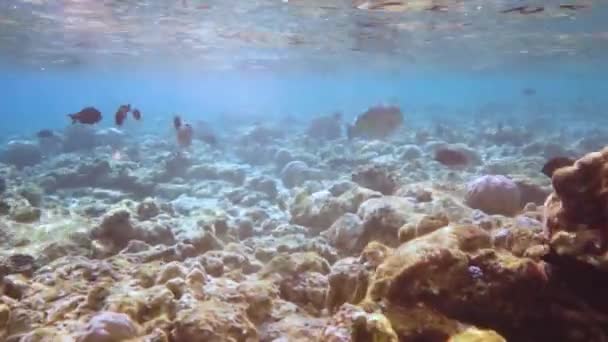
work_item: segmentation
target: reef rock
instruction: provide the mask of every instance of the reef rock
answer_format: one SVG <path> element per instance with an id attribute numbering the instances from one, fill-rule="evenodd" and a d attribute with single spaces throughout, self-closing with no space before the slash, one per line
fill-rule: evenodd
<path id="1" fill-rule="evenodd" d="M 466 204 L 471 208 L 481 210 L 487 214 L 496 215 L 494 214 L 509 216 L 513 215 L 521 209 L 521 193 L 516 183 L 507 177 L 500 175 L 486 175 L 478 178 L 467 184 L 467 193 L 465 199 Z"/>
<path id="2" fill-rule="evenodd" d="M 336 342 L 364 342 L 369 341 L 398 342 L 400 339 L 393 329 L 391 324 L 387 317 L 381 313 L 368 313 L 361 308 L 350 304 L 346 304 L 341 306 L 339 311 L 333 316 L 324 328 L 321 335 L 321 341 Z"/>
<path id="3" fill-rule="evenodd" d="M 358 168 L 352 175 L 352 180 L 361 186 L 381 193 L 384 195 L 392 195 L 399 186 L 396 175 L 385 168 L 378 165 L 369 165 Z"/>
<path id="4" fill-rule="evenodd" d="M 362 221 L 358 215 L 351 213 L 346 213 L 335 221 L 328 230 L 322 233 L 335 247 L 348 253 L 353 252 L 359 244 L 359 240 L 364 231 Z"/>
<path id="5" fill-rule="evenodd" d="M 554 191 L 547 199 L 545 206 L 545 224 L 552 248 L 560 255 L 568 255 L 601 268 L 608 270 L 608 210 L 608 198 L 605 194 L 608 186 L 608 147 L 600 151 L 588 154 L 579 160 L 572 166 L 559 169 L 553 174 L 552 180 Z"/>
<path id="6" fill-rule="evenodd" d="M 340 260 L 334 264 L 328 277 L 329 287 L 326 306 L 331 313 L 337 310 L 342 304 L 346 303 L 357 304 L 362 301 L 365 296 L 369 284 L 370 272 L 367 266 L 360 262 L 360 258 L 349 257 Z"/>
<path id="7" fill-rule="evenodd" d="M 77 340 L 79 342 L 109 342 L 126 340 L 134 338 L 138 335 L 138 328 L 128 315 L 121 313 L 103 311 L 96 314 L 89 321 L 86 332 L 81 335 Z"/>
<path id="8" fill-rule="evenodd" d="M 258 333 L 252 322 L 248 319 L 245 307 L 221 301 L 214 300 L 210 300 L 201 303 L 191 309 L 180 310 L 177 315 L 171 334 L 171 340 L 177 342 L 195 342 L 218 341 L 253 341 L 258 340 Z"/>
<path id="9" fill-rule="evenodd" d="M 375 240 L 391 246 L 396 246 L 398 243 L 398 232 L 400 227 L 407 223 L 413 210 L 413 205 L 408 199 L 394 196 L 386 196 L 378 198 L 372 198 L 362 203 L 358 210 L 357 214 L 362 220 L 364 231 L 359 241 L 363 247 L 370 241 Z"/>
<path id="10" fill-rule="evenodd" d="M 280 176 L 283 183 L 286 187 L 290 188 L 301 185 L 306 181 L 311 180 L 317 180 L 322 178 L 322 173 L 320 170 L 311 168 L 303 161 L 293 161 L 286 164 L 282 171 Z"/>
<path id="11" fill-rule="evenodd" d="M 111 210 L 101 218 L 101 223 L 91 231 L 91 237 L 102 242 L 105 246 L 105 251 L 109 253 L 114 253 L 127 246 L 128 242 L 132 240 L 138 240 L 153 244 L 171 244 L 175 242 L 174 236 L 172 230 L 168 227 L 159 223 L 149 221 L 143 222 L 138 224 L 131 219 L 131 215 L 129 211 L 122 208 Z"/>
<path id="12" fill-rule="evenodd" d="M 329 191 L 321 191 L 308 195 L 305 191 L 298 194 L 290 208 L 291 218 L 291 223 L 304 226 L 322 231 L 328 228 L 341 216 L 347 212 L 346 204 L 338 198 L 332 196 Z"/>
<path id="13" fill-rule="evenodd" d="M 1 160 L 6 163 L 21 168 L 38 164 L 42 161 L 42 152 L 40 148 L 37 144 L 27 141 L 10 141 L 6 146 L 1 156 Z"/>

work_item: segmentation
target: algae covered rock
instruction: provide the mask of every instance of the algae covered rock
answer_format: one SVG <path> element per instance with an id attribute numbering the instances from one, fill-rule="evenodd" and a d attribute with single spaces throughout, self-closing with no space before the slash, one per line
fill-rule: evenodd
<path id="1" fill-rule="evenodd" d="M 411 219 L 411 215 L 413 211 L 413 205 L 408 199 L 394 196 L 385 196 L 378 198 L 372 198 L 362 203 L 357 212 L 362 221 L 364 231 L 360 240 L 361 245 L 365 246 L 369 241 L 376 240 L 391 246 L 398 244 L 398 233 L 400 228 Z"/>
<path id="2" fill-rule="evenodd" d="M 322 231 L 328 228 L 342 215 L 348 210 L 345 203 L 338 198 L 332 196 L 329 191 L 321 191 L 308 195 L 305 191 L 298 194 L 290 208 L 291 218 L 291 223 L 297 224 Z"/>
<path id="3" fill-rule="evenodd" d="M 580 159 L 572 166 L 559 169 L 554 172 L 552 179 L 554 191 L 547 199 L 545 205 L 545 225 L 552 249 L 558 254 L 573 257 L 590 264 L 603 270 L 608 270 L 608 237 L 608 213 L 605 208 L 608 207 L 608 199 L 605 195 L 608 182 L 608 147 L 598 152 L 590 153 Z"/>
<path id="4" fill-rule="evenodd" d="M 370 272 L 367 267 L 356 258 L 351 257 L 349 258 L 341 259 L 332 266 L 330 273 L 328 277 L 329 285 L 326 307 L 330 312 L 334 312 L 338 308 L 345 303 L 357 304 L 362 301 L 366 294 L 369 283 Z"/>
<path id="5" fill-rule="evenodd" d="M 339 342 L 337 341 L 360 342 L 375 341 L 382 342 L 398 342 L 399 338 L 393 329 L 389 320 L 381 313 L 368 313 L 361 308 L 350 304 L 346 304 L 341 306 L 339 311 L 334 314 L 321 333 L 321 340 L 326 341 Z"/>
<path id="6" fill-rule="evenodd" d="M 258 339 L 258 333 L 252 322 L 248 319 L 246 309 L 241 306 L 215 300 L 209 300 L 201 303 L 190 309 L 180 310 L 177 315 L 171 334 L 171 340 L 177 342 L 241 341 L 254 341 Z"/>
<path id="7" fill-rule="evenodd" d="M 335 221 L 328 230 L 322 233 L 323 235 L 327 237 L 330 242 L 339 249 L 348 252 L 352 252 L 359 245 L 359 241 L 364 231 L 363 223 L 357 214 L 350 213 L 346 213 Z"/>
<path id="8" fill-rule="evenodd" d="M 358 168 L 352 175 L 352 180 L 361 186 L 381 193 L 384 195 L 390 195 L 395 192 L 399 185 L 396 175 L 385 168 L 378 165 L 369 165 Z"/>

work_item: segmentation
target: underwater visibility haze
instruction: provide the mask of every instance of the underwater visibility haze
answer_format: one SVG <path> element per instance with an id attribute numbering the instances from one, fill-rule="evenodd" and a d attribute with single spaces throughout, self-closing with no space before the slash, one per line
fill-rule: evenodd
<path id="1" fill-rule="evenodd" d="M 608 237 L 608 115 L 608 3 L 603 1 L 447 0 L 286 0 L 230 1 L 208 0 L 5 0 L 0 7 L 0 341 L 276 341 L 608 341 Z"/>

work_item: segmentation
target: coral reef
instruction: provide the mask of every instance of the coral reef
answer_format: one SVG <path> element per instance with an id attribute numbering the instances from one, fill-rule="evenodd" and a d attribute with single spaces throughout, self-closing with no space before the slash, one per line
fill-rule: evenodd
<path id="1" fill-rule="evenodd" d="M 379 341 L 607 341 L 608 296 L 598 289 L 608 286 L 605 181 L 608 149 L 586 155 L 572 166 L 556 170 L 551 183 L 542 173 L 543 156 L 562 151 L 533 134 L 537 142 L 518 141 L 530 136 L 530 130 L 481 124 L 484 135 L 464 123 L 449 127 L 436 121 L 418 130 L 409 127 L 385 139 L 342 139 L 337 117 L 325 117 L 310 124 L 283 129 L 266 123 L 223 131 L 219 141 L 195 141 L 188 150 L 176 150 L 169 138 L 150 133 L 73 125 L 57 135 L 63 150 L 43 150 L 43 156 L 13 155 L 13 161 L 0 166 L 0 340 L 5 341 Z M 467 162 L 460 168 L 437 162 L 437 150 L 451 150 Z M 596 145 L 599 137 L 590 133 L 589 139 L 565 136 L 573 150 Z"/>
<path id="2" fill-rule="evenodd" d="M 553 174 L 552 180 L 554 191 L 547 199 L 545 205 L 545 223 L 551 246 L 558 254 L 572 256 L 608 271 L 608 214 L 605 209 L 608 205 L 605 186 L 608 173 L 608 147 L 598 152 L 589 153 L 580 159 L 572 166 L 559 169 Z"/>

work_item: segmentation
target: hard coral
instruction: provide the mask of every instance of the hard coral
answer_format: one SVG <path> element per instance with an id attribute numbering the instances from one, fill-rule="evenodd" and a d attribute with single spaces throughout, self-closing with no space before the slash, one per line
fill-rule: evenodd
<path id="1" fill-rule="evenodd" d="M 478 209 L 488 214 L 494 215 L 495 214 L 509 216 L 514 214 L 520 210 L 521 193 L 516 183 L 507 177 L 499 175 L 485 175 L 474 180 L 467 185 L 467 192 L 465 200 L 467 205 L 474 209 Z"/>

